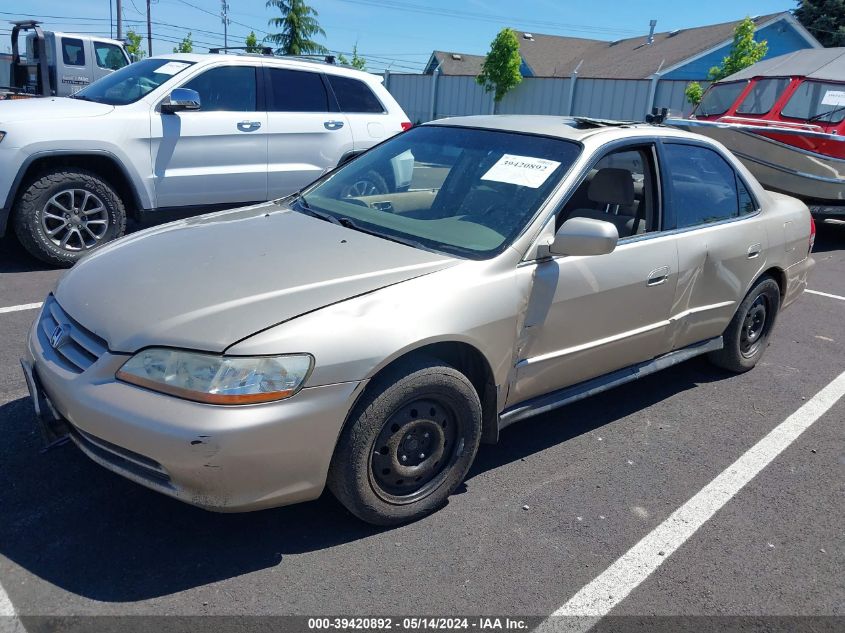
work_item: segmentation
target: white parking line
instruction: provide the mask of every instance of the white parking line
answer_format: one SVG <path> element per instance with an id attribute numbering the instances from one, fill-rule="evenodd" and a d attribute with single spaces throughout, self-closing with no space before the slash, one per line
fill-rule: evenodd
<path id="1" fill-rule="evenodd" d="M 33 303 L 17 305 L 16 306 L 0 307 L 0 313 L 8 313 L 12 312 L 30 310 L 39 308 L 43 305 L 42 301 L 37 303 Z"/>
<path id="2" fill-rule="evenodd" d="M 841 296 L 818 291 L 806 289 L 805 292 L 812 294 L 840 300 L 845 301 L 845 296 Z"/>
<path id="3" fill-rule="evenodd" d="M 11 601 L 2 586 L 0 584 L 0 633 L 26 633 L 24 628 L 17 616 Z"/>
<path id="4" fill-rule="evenodd" d="M 845 372 L 843 372 L 745 453 L 590 583 L 585 586 L 557 610 L 538 629 L 542 631 L 558 631 L 585 632 L 606 615 L 644 581 L 675 551 L 750 481 L 838 401 L 845 393 Z"/>

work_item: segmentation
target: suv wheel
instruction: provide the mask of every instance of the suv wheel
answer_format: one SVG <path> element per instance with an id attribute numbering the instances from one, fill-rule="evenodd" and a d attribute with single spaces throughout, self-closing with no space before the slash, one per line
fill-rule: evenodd
<path id="1" fill-rule="evenodd" d="M 84 170 L 62 171 L 57 170 L 41 174 L 20 196 L 14 212 L 14 223 L 16 235 L 24 247 L 34 256 L 53 265 L 68 267 L 97 247 L 122 235 L 125 229 L 126 214 L 123 202 L 111 186 L 97 175 Z"/>
<path id="2" fill-rule="evenodd" d="M 723 335 L 724 348 L 711 353 L 707 356 L 713 364 L 733 372 L 740 373 L 752 369 L 761 358 L 766 348 L 780 305 L 780 288 L 776 281 L 767 275 L 757 281 L 743 300 Z"/>
<path id="3" fill-rule="evenodd" d="M 354 182 L 347 186 L 341 193 L 342 197 L 351 198 L 364 196 L 385 194 L 389 191 L 388 186 L 385 180 L 380 174 L 373 170 L 369 170 L 357 178 Z"/>
<path id="4" fill-rule="evenodd" d="M 481 405 L 475 389 L 466 377 L 455 369 L 435 359 L 419 359 L 401 365 L 371 383 L 361 402 L 357 405 L 341 435 L 329 472 L 328 484 L 331 491 L 357 517 L 375 525 L 393 525 L 418 519 L 441 507 L 466 475 L 474 459 L 480 441 L 482 425 Z"/>

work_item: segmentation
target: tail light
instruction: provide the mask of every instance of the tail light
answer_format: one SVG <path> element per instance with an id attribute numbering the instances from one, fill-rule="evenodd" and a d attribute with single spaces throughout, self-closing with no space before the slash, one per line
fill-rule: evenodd
<path id="1" fill-rule="evenodd" d="M 811 215 L 810 233 L 809 244 L 809 248 L 808 253 L 811 253 L 814 246 L 816 235 L 816 227 L 815 222 L 813 217 Z"/>
<path id="2" fill-rule="evenodd" d="M 402 131 L 406 131 L 410 129 L 414 125 L 409 121 L 405 121 L 401 123 L 401 125 Z"/>

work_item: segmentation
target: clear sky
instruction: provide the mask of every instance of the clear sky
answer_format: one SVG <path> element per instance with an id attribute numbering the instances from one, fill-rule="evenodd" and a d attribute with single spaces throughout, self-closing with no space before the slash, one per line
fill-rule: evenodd
<path id="1" fill-rule="evenodd" d="M 432 50 L 484 54 L 497 31 L 505 25 L 532 32 L 611 40 L 647 34 L 649 19 L 657 19 L 657 32 L 728 21 L 791 9 L 797 4 L 791 0 L 462 0 L 312 0 L 308 3 L 319 12 L 319 20 L 327 35 L 319 40 L 330 50 L 348 52 L 357 41 L 359 52 L 368 60 L 368 70 L 379 72 L 388 67 L 397 72 L 412 72 L 421 70 Z M 196 52 L 203 52 L 210 46 L 220 46 L 223 42 L 223 26 L 220 18 L 221 0 L 152 0 L 153 54 L 167 53 L 188 31 L 192 31 Z M 110 0 L 3 0 L 0 4 L 0 50 L 8 51 L 9 30 L 3 21 L 30 18 L 41 19 L 47 29 L 108 35 Z M 261 38 L 268 32 L 267 19 L 273 15 L 262 0 L 229 0 L 229 45 L 243 45 L 244 38 L 252 28 Z M 123 0 L 124 22 L 146 36 L 146 0 Z"/>

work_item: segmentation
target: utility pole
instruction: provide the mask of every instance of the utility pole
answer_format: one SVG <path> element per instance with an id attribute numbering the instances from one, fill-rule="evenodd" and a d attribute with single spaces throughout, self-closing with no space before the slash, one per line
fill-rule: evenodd
<path id="1" fill-rule="evenodd" d="M 228 36 L 227 29 L 229 21 L 228 16 L 229 5 L 228 5 L 226 0 L 221 0 L 221 18 L 224 28 L 224 52 L 228 45 Z"/>
<path id="2" fill-rule="evenodd" d="M 117 24 L 116 28 L 117 32 L 117 39 L 122 41 L 122 0 L 116 0 Z"/>
<path id="3" fill-rule="evenodd" d="M 147 0 L 146 3 L 147 28 L 148 44 L 148 56 L 153 57 L 152 41 L 151 20 L 151 14 L 150 10 L 151 0 Z"/>

